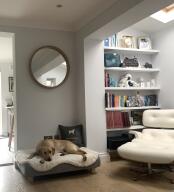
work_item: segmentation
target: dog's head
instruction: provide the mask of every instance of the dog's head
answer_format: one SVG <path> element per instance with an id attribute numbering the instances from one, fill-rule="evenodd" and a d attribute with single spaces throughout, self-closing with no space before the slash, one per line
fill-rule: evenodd
<path id="1" fill-rule="evenodd" d="M 39 154 L 42 158 L 43 157 L 44 160 L 47 161 L 51 161 L 52 159 L 52 157 L 55 153 L 55 148 L 47 146 L 43 146 L 45 147 L 41 147 L 39 150 Z"/>

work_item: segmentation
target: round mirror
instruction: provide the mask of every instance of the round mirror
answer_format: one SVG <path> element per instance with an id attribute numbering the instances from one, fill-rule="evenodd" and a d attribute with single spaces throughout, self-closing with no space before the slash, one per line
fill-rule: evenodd
<path id="1" fill-rule="evenodd" d="M 63 51 L 56 47 L 52 46 L 45 46 L 38 49 L 33 53 L 31 58 L 30 61 L 30 70 L 31 74 L 35 81 L 41 85 L 42 86 L 48 88 L 54 88 L 62 84 L 66 79 L 68 75 L 69 71 L 69 63 L 67 58 Z"/>

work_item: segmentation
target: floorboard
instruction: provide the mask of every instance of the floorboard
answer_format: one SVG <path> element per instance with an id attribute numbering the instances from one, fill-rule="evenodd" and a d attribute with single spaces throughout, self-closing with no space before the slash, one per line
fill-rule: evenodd
<path id="1" fill-rule="evenodd" d="M 165 178 L 160 175 L 156 175 L 152 177 L 147 177 L 142 180 L 138 181 L 133 181 L 132 179 L 134 175 L 129 169 L 131 164 L 127 162 L 122 160 L 110 162 L 101 163 L 103 164 L 100 167 L 96 169 L 96 173 L 92 174 L 86 172 L 82 173 L 74 174 L 59 175 L 55 177 L 51 178 L 46 178 L 38 180 L 33 183 L 28 181 L 12 166 L 0 167 L 0 191 L 5 192 L 11 192 L 9 191 L 18 192 L 50 192 L 74 192 L 72 191 L 79 192 L 174 192 L 174 185 L 170 184 Z"/>

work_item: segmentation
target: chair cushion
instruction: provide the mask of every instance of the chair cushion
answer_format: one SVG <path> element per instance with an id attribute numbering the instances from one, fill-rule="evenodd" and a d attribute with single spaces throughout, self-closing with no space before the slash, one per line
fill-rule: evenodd
<path id="1" fill-rule="evenodd" d="M 145 129 L 139 137 L 132 140 L 132 142 L 129 142 L 125 144 L 118 148 L 118 152 L 120 156 L 126 159 L 147 163 L 162 164 L 168 164 L 173 162 L 174 160 L 174 130 L 170 130 L 152 129 Z"/>
<path id="2" fill-rule="evenodd" d="M 160 109 L 156 110 L 147 110 L 143 112 L 143 125 L 146 127 L 153 128 L 151 127 L 156 128 L 174 128 L 174 109 L 163 109 L 159 110 Z"/>

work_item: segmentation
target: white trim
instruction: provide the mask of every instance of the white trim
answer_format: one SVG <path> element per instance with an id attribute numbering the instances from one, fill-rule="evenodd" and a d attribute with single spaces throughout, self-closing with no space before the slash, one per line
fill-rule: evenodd
<path id="1" fill-rule="evenodd" d="M 113 53 L 117 51 L 120 52 L 125 52 L 130 53 L 134 52 L 134 53 L 149 54 L 156 54 L 160 52 L 159 50 L 149 49 L 148 50 L 142 49 L 129 48 L 125 48 L 113 47 L 104 47 L 105 52 L 113 52 Z"/>
<path id="2" fill-rule="evenodd" d="M 148 68 L 134 67 L 105 67 L 105 71 L 125 71 L 140 72 L 158 72 L 161 70 L 158 68 Z"/>
<path id="3" fill-rule="evenodd" d="M 123 91 L 130 90 L 160 90 L 160 87 L 158 86 L 156 87 L 105 87 L 106 92 L 107 91 L 111 90 L 115 91 L 113 90 L 118 90 L 119 92 L 119 90 Z"/>
<path id="4" fill-rule="evenodd" d="M 128 110 L 132 110 L 145 109 L 158 109 L 162 107 L 159 106 L 144 106 L 140 107 L 117 107 L 113 108 L 115 107 L 111 108 L 105 108 L 106 111 L 119 111 L 126 110 L 124 111 Z"/>
<path id="5" fill-rule="evenodd" d="M 142 125 L 132 125 L 132 126 L 124 128 L 107 128 L 107 132 L 114 131 L 127 130 L 135 130 L 142 129 L 145 127 Z"/>

